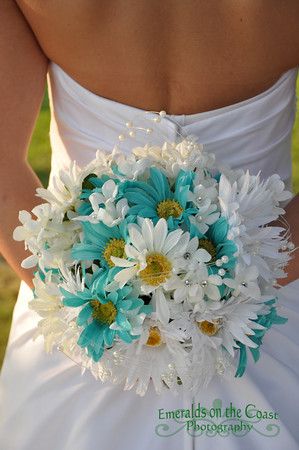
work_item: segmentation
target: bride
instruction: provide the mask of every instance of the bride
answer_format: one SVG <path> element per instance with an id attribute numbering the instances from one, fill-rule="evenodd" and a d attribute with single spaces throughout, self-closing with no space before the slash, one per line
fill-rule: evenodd
<path id="1" fill-rule="evenodd" d="M 12 233 L 18 222 L 18 210 L 30 210 L 40 202 L 34 191 L 42 185 L 27 162 L 27 151 L 47 82 L 51 109 L 50 135 L 52 151 L 50 183 L 54 174 L 75 159 L 82 165 L 93 159 L 97 148 L 112 149 L 125 122 L 138 112 L 166 110 L 164 128 L 175 138 L 179 126 L 195 135 L 221 162 L 256 173 L 260 170 L 263 178 L 277 172 L 291 188 L 291 139 L 296 109 L 295 89 L 299 63 L 299 5 L 297 0 L 254 2 L 223 0 L 217 2 L 166 0 L 69 1 L 3 0 L 0 5 L 0 107 L 1 191 L 0 251 L 21 281 L 0 381 L 0 443 L 3 450 L 129 450 L 159 450 L 168 445 L 172 450 L 211 449 L 283 449 L 299 449 L 298 414 L 299 394 L 299 307 L 298 300 L 299 278 L 298 255 L 289 263 L 287 279 L 278 280 L 281 312 L 289 321 L 282 327 L 273 327 L 265 338 L 260 363 L 249 362 L 245 376 L 220 383 L 215 381 L 198 399 L 186 394 L 157 396 L 151 387 L 144 398 L 110 384 L 102 384 L 86 372 L 83 376 L 76 365 L 57 350 L 51 355 L 45 354 L 42 339 L 32 340 L 37 320 L 36 314 L 28 309 L 28 301 L 33 297 L 32 271 L 21 268 L 21 261 L 29 256 L 22 243 L 13 240 Z M 231 426 L 227 434 L 208 432 L 206 421 L 199 421 L 199 430 L 179 420 L 165 420 L 165 412 L 196 407 L 200 404 L 210 408 L 216 405 L 254 412 L 244 417 L 240 430 Z M 291 227 L 293 243 L 299 246 L 299 198 L 295 196 L 287 206 L 286 218 Z"/>

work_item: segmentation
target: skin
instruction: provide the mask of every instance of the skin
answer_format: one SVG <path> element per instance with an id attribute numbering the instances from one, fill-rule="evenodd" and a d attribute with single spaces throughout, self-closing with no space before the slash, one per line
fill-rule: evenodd
<path id="1" fill-rule="evenodd" d="M 80 84 L 95 94 L 146 110 L 165 111 L 169 114 L 192 114 L 218 108 L 241 101 L 256 95 L 272 86 L 285 71 L 299 65 L 299 35 L 298 30 L 299 0 L 265 0 L 261 1 L 229 0 L 162 0 L 65 0 L 0 0 L 0 153 L 1 157 L 0 178 L 0 251 L 16 273 L 32 288 L 33 270 L 21 269 L 20 262 L 31 253 L 24 250 L 24 243 L 12 240 L 13 229 L 19 224 L 18 211 L 24 209 L 29 211 L 42 200 L 35 196 L 35 188 L 42 185 L 27 162 L 27 153 L 45 89 L 48 62 L 52 59 Z M 288 206 L 286 217 L 293 231 L 293 242 L 299 246 L 299 201 L 297 196 Z M 282 285 L 299 277 L 298 255 L 289 266 L 288 278 L 280 281 Z"/>

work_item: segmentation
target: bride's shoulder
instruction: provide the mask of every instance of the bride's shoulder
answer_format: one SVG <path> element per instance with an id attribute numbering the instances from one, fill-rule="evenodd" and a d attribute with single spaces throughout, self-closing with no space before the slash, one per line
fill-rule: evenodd
<path id="1" fill-rule="evenodd" d="M 229 34 L 233 40 L 236 34 L 245 34 L 251 40 L 251 31 L 255 30 L 264 41 L 270 41 L 277 52 L 281 52 L 281 59 L 286 61 L 286 65 L 294 66 L 299 65 L 299 33 L 298 29 L 299 13 L 299 0 L 265 0 L 261 2 L 231 2 L 231 0 L 220 0 L 216 3 L 204 2 L 183 2 L 183 7 L 181 0 L 164 0 L 160 3 L 152 3 L 147 0 L 140 0 L 136 3 L 124 2 L 120 0 L 99 2 L 98 0 L 47 0 L 11 0 L 16 3 L 26 18 L 33 31 L 39 35 L 40 29 L 48 28 L 47 34 L 61 27 L 64 31 L 66 20 L 68 24 L 67 30 L 69 35 L 76 31 L 88 28 L 89 23 L 92 27 L 96 23 L 105 29 L 108 23 L 108 28 L 133 21 L 140 20 L 144 21 L 156 14 L 157 18 L 157 27 L 162 21 L 167 19 L 167 25 L 169 30 L 177 24 L 177 16 L 180 21 L 185 20 L 195 27 L 197 20 L 199 28 L 206 30 L 210 28 L 214 30 L 214 36 L 227 30 L 227 21 L 231 22 L 229 29 Z M 182 7 L 185 13 L 182 17 Z"/>

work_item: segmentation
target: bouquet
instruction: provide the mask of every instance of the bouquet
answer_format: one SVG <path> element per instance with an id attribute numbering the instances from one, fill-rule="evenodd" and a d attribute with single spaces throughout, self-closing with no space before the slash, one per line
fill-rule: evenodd
<path id="1" fill-rule="evenodd" d="M 110 153 L 98 149 L 94 160 L 81 169 L 75 161 L 53 178 L 53 187 L 37 188 L 37 195 L 46 201 L 31 210 L 36 217 L 24 210 L 19 212 L 20 225 L 14 229 L 13 239 L 24 242 L 32 254 L 21 263 L 24 268 L 38 267 L 34 273 L 34 297 L 28 304 L 40 317 L 34 338 L 42 334 L 47 352 L 57 348 L 101 381 L 121 384 L 124 390 L 135 389 L 137 394 L 144 396 L 151 381 L 158 395 L 166 388 L 176 394 L 181 388 L 197 393 L 208 385 L 214 377 L 240 377 L 245 373 L 249 353 L 255 362 L 259 359 L 263 338 L 273 324 L 283 324 L 287 319 L 277 314 L 277 279 L 286 276 L 284 269 L 294 249 L 289 231 L 284 227 L 270 225 L 284 213 L 281 203 L 292 197 L 277 174 L 264 181 L 259 175 L 252 175 L 246 171 L 219 167 L 213 154 L 207 152 L 191 135 L 173 142 L 166 141 L 161 145 L 135 146 L 128 155 L 116 145 Z"/>

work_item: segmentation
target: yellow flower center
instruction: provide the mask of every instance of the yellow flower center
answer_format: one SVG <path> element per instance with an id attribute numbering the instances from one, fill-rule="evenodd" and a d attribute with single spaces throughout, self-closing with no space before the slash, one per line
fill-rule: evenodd
<path id="1" fill-rule="evenodd" d="M 115 318 L 117 314 L 117 310 L 113 302 L 109 301 L 107 303 L 103 304 L 101 303 L 97 300 L 91 300 L 90 303 L 93 309 L 92 316 L 94 319 L 103 324 L 107 324 L 109 325 L 114 322 Z"/>
<path id="2" fill-rule="evenodd" d="M 146 257 L 146 261 L 147 265 L 139 274 L 140 278 L 147 284 L 157 286 L 165 282 L 167 278 L 171 275 L 171 271 L 172 267 L 171 262 L 162 254 L 155 252 L 151 252 Z"/>
<path id="3" fill-rule="evenodd" d="M 121 239 L 114 238 L 110 239 L 106 246 L 104 250 L 103 255 L 106 261 L 110 267 L 113 267 L 114 265 L 113 261 L 111 260 L 111 256 L 114 256 L 120 258 L 125 258 L 126 256 L 124 248 L 125 248 L 125 241 L 122 239 Z"/>
<path id="4" fill-rule="evenodd" d="M 220 327 L 220 323 L 219 321 L 215 321 L 211 322 L 205 320 L 201 322 L 197 322 L 198 327 L 202 333 L 208 335 L 208 336 L 212 336 L 216 334 L 218 331 Z"/>
<path id="5" fill-rule="evenodd" d="M 183 211 L 183 209 L 180 204 L 176 201 L 171 199 L 167 199 L 158 203 L 157 208 L 157 212 L 159 217 L 164 218 L 167 220 L 170 216 L 172 216 L 176 218 L 180 216 Z"/>
<path id="6" fill-rule="evenodd" d="M 158 327 L 156 326 L 151 326 L 149 330 L 149 336 L 147 340 L 146 345 L 153 347 L 156 347 L 161 345 L 162 343 L 161 333 Z"/>
<path id="7" fill-rule="evenodd" d="M 216 248 L 214 244 L 211 240 L 201 238 L 203 239 L 199 239 L 199 248 L 202 248 L 206 250 L 211 256 L 211 258 L 210 263 L 214 263 L 216 261 L 217 257 L 217 253 Z"/>

